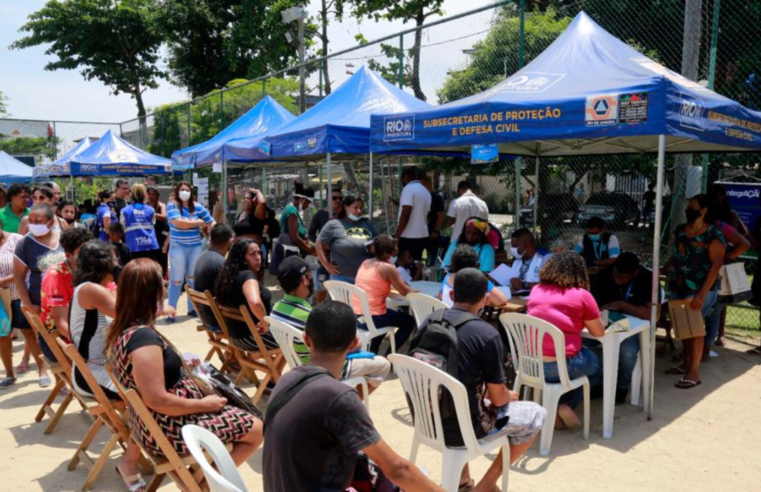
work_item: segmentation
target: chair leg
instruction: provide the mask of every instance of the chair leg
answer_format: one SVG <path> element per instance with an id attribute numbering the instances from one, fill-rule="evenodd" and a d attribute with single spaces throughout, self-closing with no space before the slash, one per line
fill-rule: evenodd
<path id="1" fill-rule="evenodd" d="M 394 354 L 396 353 L 395 337 L 395 333 L 393 330 L 388 333 L 388 335 L 390 339 L 390 343 L 391 353 Z"/>
<path id="2" fill-rule="evenodd" d="M 418 438 L 416 433 L 413 437 L 413 440 L 410 455 L 409 461 L 414 464 L 416 460 L 420 445 L 419 439 Z"/>
<path id="3" fill-rule="evenodd" d="M 56 411 L 45 430 L 44 434 L 48 435 L 52 433 L 55 429 L 63 416 L 67 408 L 74 397 L 70 392 L 64 398 L 59 405 Z"/>
<path id="4" fill-rule="evenodd" d="M 76 468 L 80 461 L 83 452 L 86 455 L 87 450 L 97 434 L 104 422 L 98 417 L 95 422 L 90 427 L 78 448 L 69 463 L 67 470 L 72 471 Z"/>
<path id="5" fill-rule="evenodd" d="M 456 491 L 459 487 L 459 481 L 461 477 L 462 471 L 465 464 L 460 457 L 459 453 L 452 452 L 448 450 L 444 450 L 442 460 L 442 480 L 441 487 L 448 491 Z"/>
<path id="6" fill-rule="evenodd" d="M 51 406 L 61 389 L 64 384 L 65 384 L 62 379 L 57 379 L 56 383 L 43 403 L 35 418 L 35 422 L 39 422 L 43 419 L 47 412 L 46 409 Z"/>
<path id="7" fill-rule="evenodd" d="M 590 387 L 587 381 L 583 386 L 584 417 L 584 439 L 588 441 L 589 439 L 590 415 Z"/>
<path id="8" fill-rule="evenodd" d="M 639 402 L 640 393 L 642 380 L 642 355 L 640 354 L 639 356 L 633 372 L 630 391 L 630 404 L 634 406 L 638 406 Z"/>
<path id="9" fill-rule="evenodd" d="M 369 386 L 366 379 L 362 377 L 362 383 L 361 385 L 364 397 L 364 404 L 369 414 L 370 408 L 370 395 Z"/>
<path id="10" fill-rule="evenodd" d="M 509 444 L 504 444 L 502 447 L 502 459 L 503 463 L 502 480 L 502 484 L 501 491 L 506 492 L 510 489 L 508 487 L 509 477 L 509 473 L 511 457 Z"/>
<path id="11" fill-rule="evenodd" d="M 85 492 L 90 489 L 102 471 L 110 457 L 112 451 L 116 445 L 119 439 L 118 434 L 114 434 L 104 446 L 93 467 L 87 477 L 82 487 L 82 491 Z"/>
<path id="12" fill-rule="evenodd" d="M 166 475 L 167 474 L 161 473 L 163 474 L 159 474 L 155 475 L 153 479 L 148 486 L 146 490 L 146 492 L 156 492 L 161 485 Z"/>
<path id="13" fill-rule="evenodd" d="M 559 400 L 560 395 L 552 391 L 544 390 L 542 406 L 547 410 L 547 416 L 545 420 L 541 434 L 540 443 L 540 454 L 544 456 L 548 455 L 550 451 L 554 430 Z M 537 389 L 533 390 L 537 393 Z"/>

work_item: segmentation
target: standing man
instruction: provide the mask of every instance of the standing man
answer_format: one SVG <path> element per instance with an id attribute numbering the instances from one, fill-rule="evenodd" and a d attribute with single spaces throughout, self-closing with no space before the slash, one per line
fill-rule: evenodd
<path id="1" fill-rule="evenodd" d="M 430 177 L 424 176 L 421 181 L 431 195 L 431 206 L 428 214 L 427 221 L 429 237 L 428 243 L 426 249 L 429 266 L 433 266 L 439 254 L 440 246 L 440 232 L 444 222 L 445 206 L 444 198 L 439 193 L 434 191 L 432 181 Z"/>
<path id="2" fill-rule="evenodd" d="M 308 231 L 308 237 L 311 242 L 316 244 L 321 230 L 329 220 L 337 217 L 342 207 L 342 191 L 340 187 L 333 187 L 331 193 L 331 202 L 325 204 L 325 208 L 315 213 L 310 224 Z M 315 305 L 325 300 L 327 293 L 324 287 L 324 282 L 331 279 L 328 271 L 320 264 L 314 280 L 314 291 Z"/>
<path id="3" fill-rule="evenodd" d="M 2 217 L 2 230 L 11 233 L 18 233 L 20 224 L 23 218 L 29 215 L 29 210 L 28 206 L 30 195 L 30 190 L 27 185 L 20 183 L 14 183 L 9 188 L 7 192 L 8 199 L 8 203 L 4 208 L 0 209 L 0 214 Z"/>
<path id="4" fill-rule="evenodd" d="M 124 179 L 120 179 L 116 181 L 115 196 L 116 194 L 116 214 L 119 218 L 122 209 L 126 207 L 127 203 L 126 200 L 130 193 L 130 187 L 128 181 Z"/>
<path id="5" fill-rule="evenodd" d="M 410 251 L 415 261 L 421 261 L 429 236 L 427 222 L 427 217 L 431 207 L 431 195 L 428 189 L 423 185 L 419 179 L 421 175 L 417 168 L 406 168 L 402 174 L 402 182 L 404 186 L 400 199 L 397 231 L 395 235 L 399 252 Z"/>
<path id="6" fill-rule="evenodd" d="M 456 243 L 464 229 L 465 223 L 468 219 L 475 217 L 488 221 L 489 217 L 489 212 L 487 204 L 477 196 L 472 190 L 471 184 L 467 181 L 461 181 L 457 188 L 458 198 L 450 202 L 449 208 L 447 214 L 447 227 L 453 226 L 450 242 Z"/>

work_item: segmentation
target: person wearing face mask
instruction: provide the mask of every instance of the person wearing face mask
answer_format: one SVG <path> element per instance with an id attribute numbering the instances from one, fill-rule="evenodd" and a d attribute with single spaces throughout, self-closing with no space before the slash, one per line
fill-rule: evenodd
<path id="1" fill-rule="evenodd" d="M 511 238 L 511 244 L 516 244 L 516 246 L 511 246 L 511 252 L 514 258 L 510 273 L 510 287 L 512 292 L 528 291 L 539 283 L 539 272 L 542 265 L 549 255 L 547 251 L 539 248 L 532 233 L 527 229 L 520 229 L 514 232 Z"/>
<path id="2" fill-rule="evenodd" d="M 716 307 L 719 284 L 719 272 L 723 264 L 726 251 L 726 240 L 720 229 L 715 225 L 716 219 L 711 214 L 709 196 L 700 193 L 690 199 L 685 213 L 687 222 L 677 227 L 672 241 L 671 256 L 663 270 L 668 273 L 669 299 L 690 299 L 690 309 L 701 311 L 702 316 L 707 319 L 706 325 L 710 326 L 709 319 Z M 679 366 L 671 368 L 666 373 L 684 376 L 675 386 L 681 389 L 689 389 L 701 384 L 699 369 L 706 337 L 696 337 L 683 340 L 683 363 Z"/>
<path id="3" fill-rule="evenodd" d="M 203 251 L 201 228 L 211 228 L 214 224 L 214 219 L 205 207 L 194 201 L 191 184 L 185 180 L 175 185 L 174 198 L 167 207 L 167 217 L 170 227 L 170 236 L 171 246 L 169 250 L 169 265 L 170 279 L 168 295 L 168 304 L 172 309 L 176 309 L 184 281 L 190 288 L 194 288 L 194 272 L 197 259 Z M 195 315 L 190 299 L 188 298 L 188 313 L 191 317 Z M 175 316 L 171 315 L 165 319 L 170 323 L 175 322 Z"/>
<path id="4" fill-rule="evenodd" d="M 591 217 L 586 224 L 586 231 L 579 241 L 574 247 L 574 251 L 583 257 L 588 267 L 603 267 L 613 265 L 617 256 L 621 253 L 618 238 L 613 234 L 605 230 L 606 226 L 605 221 L 599 217 Z"/>
<path id="5" fill-rule="evenodd" d="M 109 227 L 112 222 L 118 222 L 115 210 L 115 196 L 110 190 L 104 190 L 99 193 L 98 196 L 100 203 L 96 213 L 96 218 L 94 234 L 96 238 L 104 241 L 108 241 L 108 233 Z"/>
<path id="6" fill-rule="evenodd" d="M 364 261 L 372 257 L 366 245 L 377 236 L 377 231 L 374 225 L 366 218 L 362 216 L 363 200 L 359 195 L 352 193 L 346 195 L 343 199 L 336 219 L 328 221 L 322 229 L 316 244 L 317 255 L 321 263 L 330 275 L 331 280 L 341 281 L 353 284 L 359 268 Z"/>
<path id="7" fill-rule="evenodd" d="M 14 255 L 14 281 L 20 300 L 19 309 L 14 310 L 13 317 L 25 317 L 20 307 L 26 307 L 31 313 L 39 315 L 41 303 L 41 285 L 43 275 L 49 265 L 46 259 L 63 253 L 63 249 L 60 244 L 60 232 L 53 229 L 55 215 L 48 204 L 34 205 L 29 214 L 29 227 L 30 233 L 18 241 Z M 38 364 L 40 387 L 49 387 L 50 381 L 46 371 L 44 362 L 40 356 L 40 350 L 39 345 L 30 328 L 21 330 L 25 337 L 27 347 Z M 22 360 L 22 364 L 17 371 L 22 373 L 27 370 L 28 365 Z"/>
<path id="8" fill-rule="evenodd" d="M 308 232 L 302 218 L 302 212 L 309 208 L 314 200 L 314 190 L 309 187 L 303 187 L 299 185 L 295 189 L 292 202 L 285 207 L 281 213 L 280 220 L 280 233 L 277 244 L 274 249 L 270 266 L 270 273 L 277 275 L 281 261 L 287 257 L 295 255 L 316 255 L 315 249 L 308 239 Z"/>
<path id="9" fill-rule="evenodd" d="M 302 331 L 306 329 L 306 323 L 312 308 L 307 299 L 312 295 L 314 287 L 313 274 L 307 262 L 299 257 L 289 257 L 281 262 L 278 278 L 279 283 L 285 294 L 282 300 L 276 303 L 273 307 L 270 316 L 286 323 Z M 371 394 L 385 380 L 390 371 L 390 364 L 384 357 L 376 356 L 371 358 L 352 358 L 345 361 L 341 375 L 341 379 L 349 379 L 362 376 L 367 378 Z M 294 342 L 294 349 L 305 365 L 309 362 L 310 356 L 308 347 L 302 342 Z"/>
<path id="10" fill-rule="evenodd" d="M 77 208 L 75 202 L 68 200 L 63 200 L 58 202 L 57 215 L 58 223 L 63 231 L 73 228 L 79 228 L 84 227 L 76 220 L 77 212 Z"/>
<path id="11" fill-rule="evenodd" d="M 450 267 L 452 256 L 457 246 L 461 244 L 467 244 L 473 247 L 478 255 L 479 259 L 479 263 L 478 268 L 483 272 L 488 273 L 495 269 L 495 250 L 488 240 L 487 234 L 489 233 L 490 229 L 489 223 L 485 220 L 476 217 L 472 217 L 465 222 L 464 231 L 459 237 L 458 241 L 451 243 L 444 258 L 442 265 L 446 268 Z"/>

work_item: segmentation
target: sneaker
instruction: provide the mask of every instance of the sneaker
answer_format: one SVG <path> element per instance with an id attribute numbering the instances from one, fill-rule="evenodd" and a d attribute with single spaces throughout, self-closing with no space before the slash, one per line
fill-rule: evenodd
<path id="1" fill-rule="evenodd" d="M 8 389 L 11 386 L 16 382 L 16 378 L 7 377 L 0 381 L 0 390 Z"/>
<path id="2" fill-rule="evenodd" d="M 166 323 L 169 324 L 174 324 L 176 320 L 176 317 L 172 315 L 173 316 L 166 316 L 165 319 Z"/>
<path id="3" fill-rule="evenodd" d="M 188 316 L 192 318 L 198 318 L 198 315 L 196 311 L 190 311 L 192 312 L 188 312 Z"/>
<path id="4" fill-rule="evenodd" d="M 49 386 L 50 386 L 51 382 L 50 377 L 46 375 L 41 377 L 40 377 L 38 381 L 41 388 L 45 388 Z"/>
<path id="5" fill-rule="evenodd" d="M 629 391 L 628 389 L 624 389 L 618 388 L 616 389 L 615 400 L 615 404 L 618 405 L 624 404 L 628 395 Z"/>

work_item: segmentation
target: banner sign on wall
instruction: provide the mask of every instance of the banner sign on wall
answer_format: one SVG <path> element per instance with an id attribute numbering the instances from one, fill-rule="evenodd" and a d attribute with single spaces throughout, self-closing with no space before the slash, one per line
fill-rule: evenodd
<path id="1" fill-rule="evenodd" d="M 727 193 L 728 201 L 731 208 L 736 211 L 744 223 L 749 229 L 753 227 L 756 221 L 761 215 L 761 183 L 740 183 L 718 182 L 727 189 Z"/>

